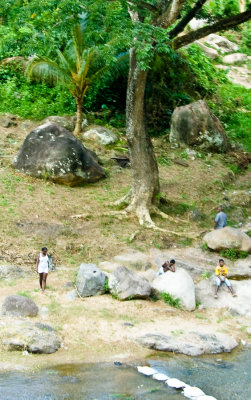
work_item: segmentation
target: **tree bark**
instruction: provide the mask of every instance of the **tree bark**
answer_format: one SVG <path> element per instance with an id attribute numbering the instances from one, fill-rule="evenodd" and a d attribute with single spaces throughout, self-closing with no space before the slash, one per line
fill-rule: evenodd
<path id="1" fill-rule="evenodd" d="M 144 107 L 145 91 L 147 75 L 147 71 L 140 70 L 136 58 L 136 52 L 134 47 L 130 51 L 130 63 L 127 93 L 126 122 L 127 128 L 127 138 L 129 150 L 129 155 L 132 168 L 132 179 L 131 202 L 126 211 L 134 212 L 138 217 L 141 225 L 150 226 L 154 225 L 151 219 L 150 214 L 151 208 L 157 199 L 156 196 L 159 192 L 159 180 L 158 167 L 150 137 L 147 132 L 145 121 Z"/>
<path id="2" fill-rule="evenodd" d="M 223 19 L 211 25 L 206 26 L 194 31 L 191 31 L 190 33 L 180 36 L 173 40 L 173 48 L 178 49 L 195 41 L 212 33 L 213 33 L 229 29 L 247 21 L 251 18 L 251 8 L 245 12 Z"/>
<path id="3" fill-rule="evenodd" d="M 76 103 L 77 107 L 76 118 L 76 122 L 74 132 L 75 136 L 76 135 L 80 134 L 82 129 L 82 109 L 83 101 L 77 98 L 75 98 Z"/>

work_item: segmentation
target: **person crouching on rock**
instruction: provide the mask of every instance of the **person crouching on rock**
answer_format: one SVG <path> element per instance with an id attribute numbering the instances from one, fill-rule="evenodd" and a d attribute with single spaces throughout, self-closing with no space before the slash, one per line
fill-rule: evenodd
<path id="1" fill-rule="evenodd" d="M 234 297 L 236 297 L 236 295 L 233 291 L 233 289 L 230 282 L 229 281 L 226 276 L 227 276 L 228 270 L 226 266 L 224 265 L 224 261 L 223 259 L 219 259 L 219 265 L 216 269 L 216 288 L 214 297 L 218 299 L 218 295 L 217 294 L 219 289 L 222 284 L 225 284 L 232 295 Z"/>
<path id="2" fill-rule="evenodd" d="M 159 276 L 163 274 L 168 271 L 175 272 L 175 260 L 173 259 L 171 259 L 170 262 L 168 261 L 165 262 L 160 268 L 156 275 L 157 276 Z"/>
<path id="3" fill-rule="evenodd" d="M 41 253 L 37 256 L 36 266 L 37 272 L 39 275 L 39 281 L 40 287 L 43 293 L 45 290 L 47 277 L 48 273 L 49 265 L 49 259 L 47 254 L 47 250 L 48 251 L 46 247 L 44 247 L 41 249 Z"/>

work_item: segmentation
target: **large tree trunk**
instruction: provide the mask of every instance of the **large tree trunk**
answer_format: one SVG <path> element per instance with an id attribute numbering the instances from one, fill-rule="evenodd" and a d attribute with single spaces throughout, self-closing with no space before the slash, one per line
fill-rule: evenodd
<path id="1" fill-rule="evenodd" d="M 74 132 L 75 135 L 77 135 L 81 133 L 82 127 L 82 109 L 83 101 L 77 98 L 75 98 L 76 104 L 77 106 L 76 121 Z"/>
<path id="2" fill-rule="evenodd" d="M 127 129 L 127 138 L 129 150 L 129 154 L 132 168 L 132 179 L 131 202 L 127 209 L 129 212 L 135 212 L 139 219 L 140 224 L 147 226 L 153 225 L 150 215 L 151 208 L 157 200 L 156 196 L 159 192 L 159 178 L 157 162 L 155 157 L 151 140 L 147 132 L 145 123 L 144 108 L 145 90 L 147 75 L 147 71 L 140 70 L 137 62 L 135 49 L 130 49 L 130 64 L 127 94 L 126 121 Z"/>

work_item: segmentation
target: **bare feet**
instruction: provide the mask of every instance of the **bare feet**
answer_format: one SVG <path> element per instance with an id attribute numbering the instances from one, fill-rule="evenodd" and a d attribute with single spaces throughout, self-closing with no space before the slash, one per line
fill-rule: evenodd
<path id="1" fill-rule="evenodd" d="M 218 297 L 218 295 L 214 295 L 214 298 L 217 299 Z"/>
<path id="2" fill-rule="evenodd" d="M 236 297 L 238 296 L 234 293 L 233 292 L 232 297 Z"/>

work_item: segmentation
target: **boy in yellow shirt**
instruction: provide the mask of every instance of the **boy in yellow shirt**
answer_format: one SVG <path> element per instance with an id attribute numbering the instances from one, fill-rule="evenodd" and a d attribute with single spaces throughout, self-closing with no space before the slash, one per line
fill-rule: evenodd
<path id="1" fill-rule="evenodd" d="M 228 287 L 228 289 L 234 298 L 236 295 L 233 291 L 233 289 L 230 282 L 229 281 L 226 276 L 227 276 L 228 270 L 226 266 L 224 265 L 224 261 L 223 259 L 219 259 L 219 265 L 216 269 L 216 285 L 215 296 L 213 297 L 218 298 L 218 296 L 217 294 L 220 287 L 223 283 Z"/>

